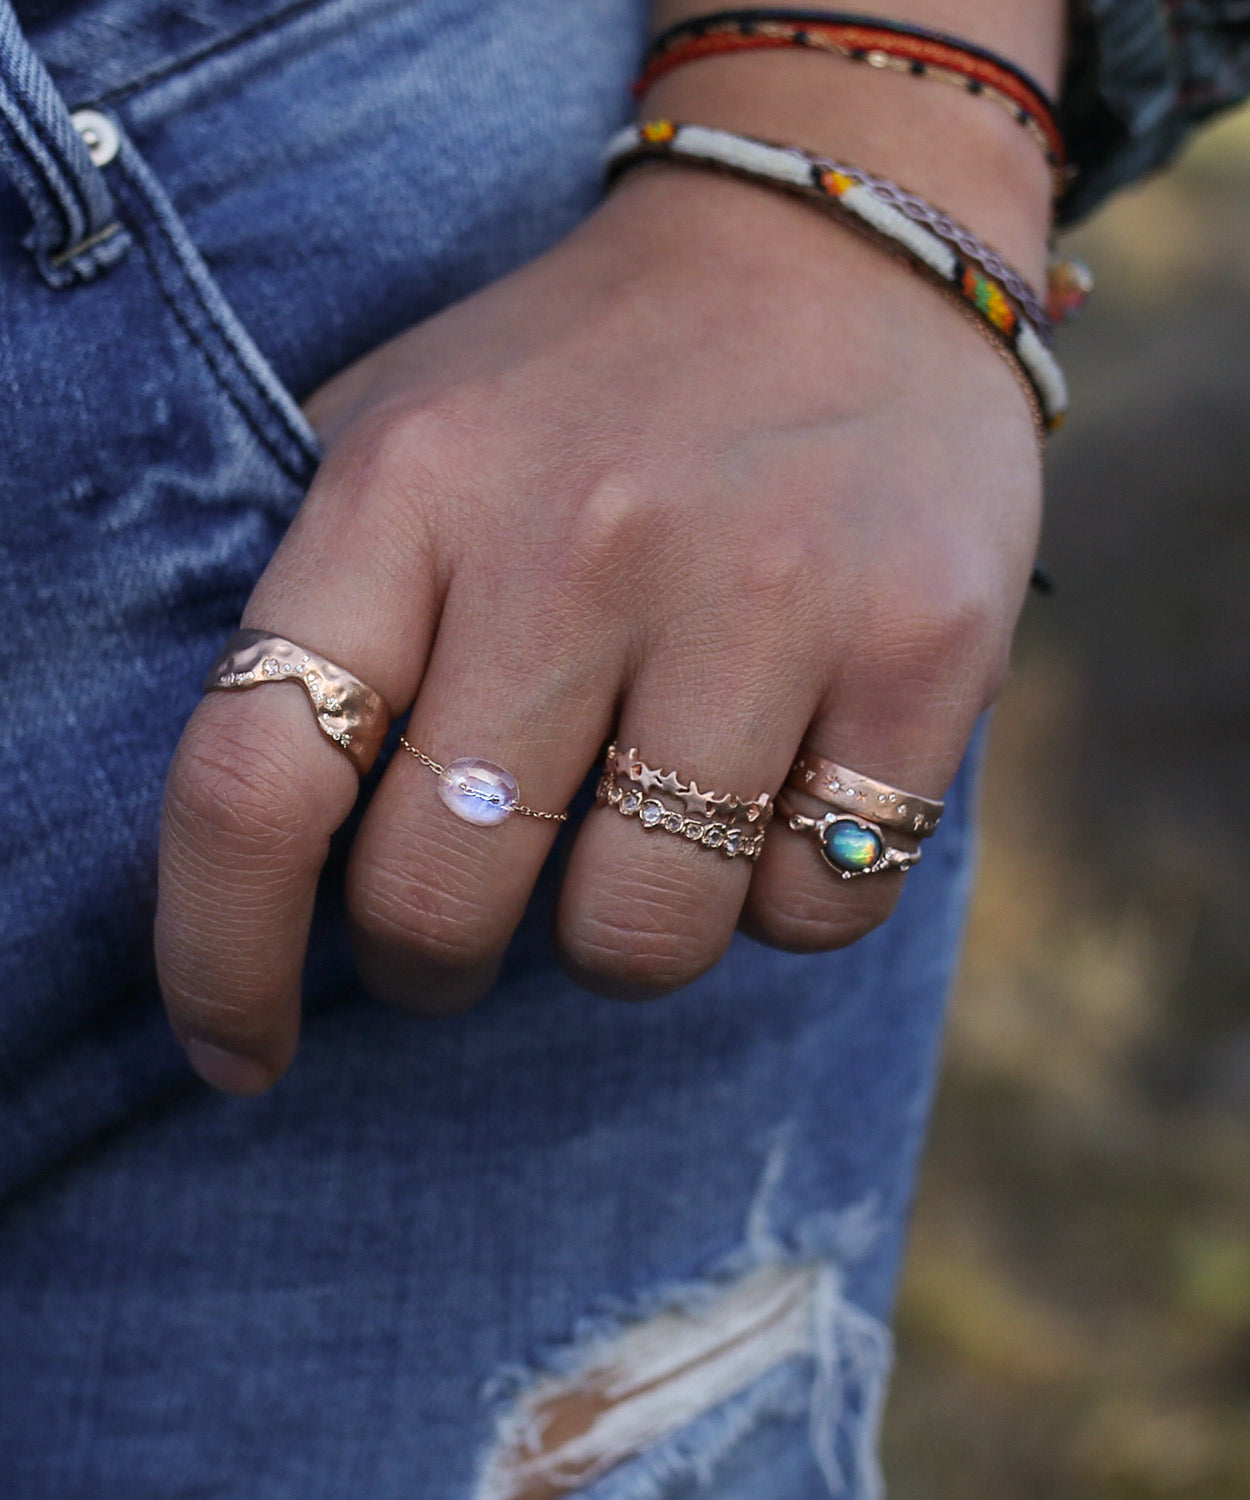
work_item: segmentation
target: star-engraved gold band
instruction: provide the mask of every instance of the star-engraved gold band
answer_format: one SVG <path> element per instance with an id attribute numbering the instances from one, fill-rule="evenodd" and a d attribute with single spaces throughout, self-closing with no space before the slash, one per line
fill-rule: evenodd
<path id="1" fill-rule="evenodd" d="M 701 790 L 693 780 L 686 784 L 673 772 L 655 770 L 642 761 L 638 751 L 634 747 L 622 753 L 612 744 L 607 752 L 605 772 L 624 777 L 647 793 L 660 792 L 680 800 L 689 814 L 718 818 L 730 823 L 756 825 L 761 829 L 765 828 L 773 815 L 772 799 L 766 791 L 754 799 L 741 799 L 734 794 L 722 794 Z"/>
<path id="2" fill-rule="evenodd" d="M 232 636 L 214 663 L 204 683 L 204 691 L 250 689 L 270 683 L 290 681 L 301 684 L 311 703 L 318 728 L 351 760 L 361 777 L 369 772 L 384 741 L 390 721 L 389 709 L 380 695 L 343 668 L 288 639 L 259 630 L 244 629 Z"/>
<path id="3" fill-rule="evenodd" d="M 944 802 L 924 798 L 863 775 L 823 757 L 804 747 L 792 765 L 786 784 L 789 789 L 803 792 L 841 811 L 867 819 L 883 828 L 924 838 L 935 833 L 944 808 Z"/>
<path id="4" fill-rule="evenodd" d="M 636 817 L 643 828 L 669 833 L 730 859 L 757 860 L 763 848 L 766 827 L 773 814 L 772 798 L 766 793 L 751 801 L 699 789 L 693 780 L 687 783 L 672 772 L 658 771 L 644 764 L 635 748 L 621 754 L 614 745 L 608 747 L 595 801 L 627 817 Z"/>

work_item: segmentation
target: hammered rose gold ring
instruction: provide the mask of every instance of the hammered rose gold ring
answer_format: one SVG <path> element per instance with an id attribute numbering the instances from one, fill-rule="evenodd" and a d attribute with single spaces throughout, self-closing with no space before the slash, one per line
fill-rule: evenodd
<path id="1" fill-rule="evenodd" d="M 390 712 L 381 696 L 343 668 L 288 639 L 259 630 L 247 629 L 235 632 L 217 658 L 204 683 L 204 691 L 248 689 L 286 681 L 299 683 L 309 697 L 319 729 L 349 758 L 362 778 L 370 770 L 384 741 L 390 721 Z"/>

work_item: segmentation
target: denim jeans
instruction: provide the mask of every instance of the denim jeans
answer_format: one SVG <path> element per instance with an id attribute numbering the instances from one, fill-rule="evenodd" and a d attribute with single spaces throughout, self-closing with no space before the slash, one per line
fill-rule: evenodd
<path id="1" fill-rule="evenodd" d="M 319 454 L 297 403 L 323 379 L 382 340 L 545 249 L 595 205 L 601 144 L 624 116 L 646 21 L 642 0 L 366 0 L 35 3 L 0 5 L 0 572 L 7 607 L 0 765 L 4 792 L 0 1044 L 0 1494 L 7 1500 L 480 1500 L 500 1494 L 499 1457 L 536 1387 L 581 1368 L 666 1311 L 693 1317 L 767 1271 L 807 1299 L 791 1341 L 613 1462 L 587 1465 L 579 1492 L 598 1500 L 658 1500 L 707 1487 L 722 1500 L 866 1500 L 880 1491 L 873 1444 L 889 1363 L 888 1315 L 968 883 L 969 769 L 894 918 L 851 950 L 819 957 L 783 956 L 740 938 L 713 972 L 672 999 L 635 1008 L 588 996 L 559 973 L 548 938 L 554 874 L 544 877 L 491 998 L 469 1015 L 422 1023 L 375 1005 L 357 988 L 344 939 L 339 886 L 346 830 L 332 853 L 312 938 L 303 1047 L 291 1075 L 260 1100 L 225 1100 L 193 1080 L 160 1012 L 150 948 L 159 801 L 166 766 L 205 672 L 300 501 Z M 116 154 L 96 167 L 68 114 L 89 106 L 118 133 Z"/>

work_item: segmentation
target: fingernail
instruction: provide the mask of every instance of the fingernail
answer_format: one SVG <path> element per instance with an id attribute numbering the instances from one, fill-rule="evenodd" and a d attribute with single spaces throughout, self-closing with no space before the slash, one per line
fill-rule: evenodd
<path id="1" fill-rule="evenodd" d="M 200 1077 L 213 1088 L 234 1095 L 256 1095 L 268 1089 L 275 1080 L 272 1071 L 256 1060 L 226 1050 L 208 1042 L 192 1039 L 185 1042 L 184 1046 L 192 1066 Z"/>

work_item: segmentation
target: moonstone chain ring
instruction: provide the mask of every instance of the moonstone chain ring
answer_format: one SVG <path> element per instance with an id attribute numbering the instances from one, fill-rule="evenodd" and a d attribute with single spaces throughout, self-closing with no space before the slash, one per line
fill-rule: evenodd
<path id="1" fill-rule="evenodd" d="M 567 821 L 569 813 L 536 810 L 520 803 L 517 780 L 501 766 L 478 758 L 459 758 L 444 766 L 401 736 L 398 743 L 438 777 L 438 797 L 452 813 L 464 821 L 480 826 L 497 826 L 514 813 L 542 820 L 561 822 Z"/>
<path id="2" fill-rule="evenodd" d="M 303 688 L 311 704 L 319 730 L 347 756 L 362 777 L 371 769 L 390 726 L 390 712 L 382 697 L 348 671 L 291 640 L 259 630 L 245 628 L 231 637 L 214 663 L 204 683 L 204 691 L 253 689 L 270 683 L 295 682 Z"/>

